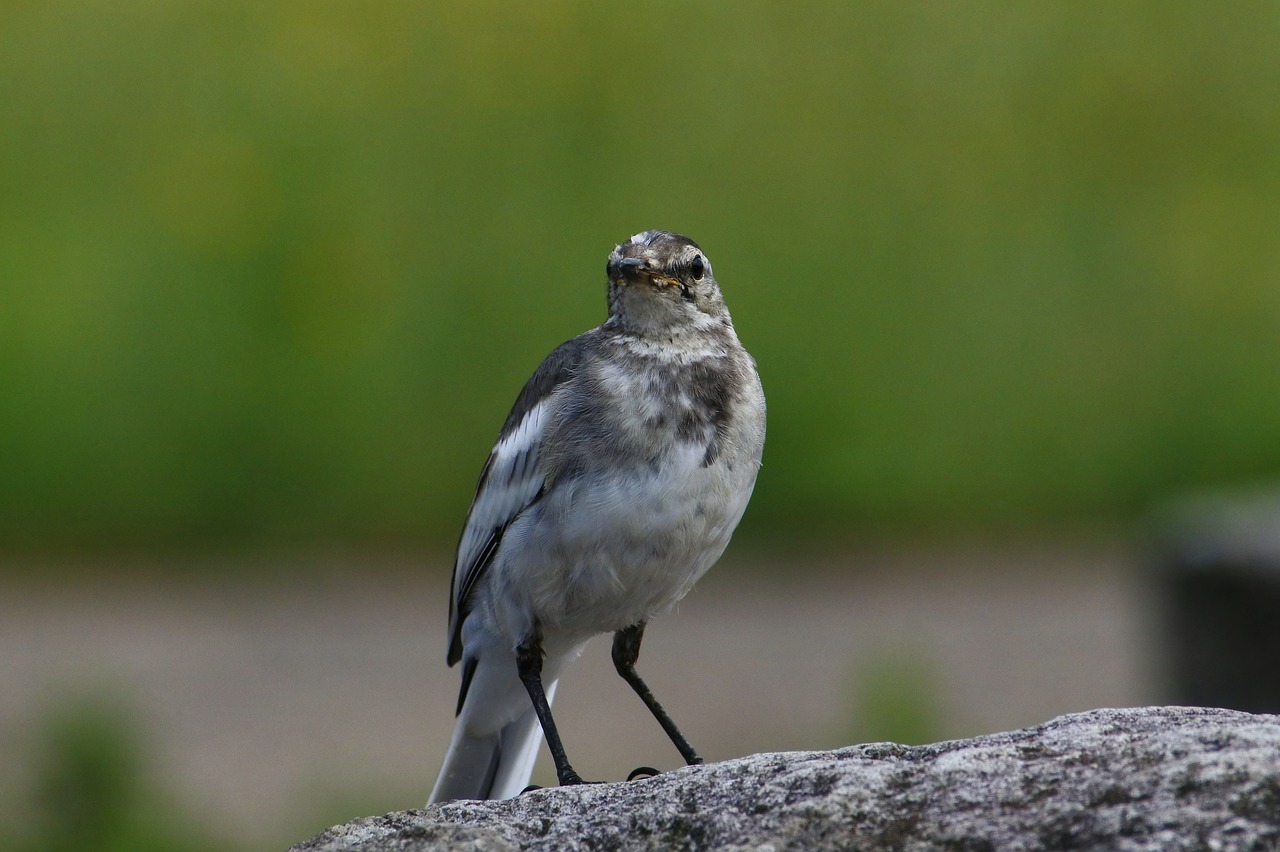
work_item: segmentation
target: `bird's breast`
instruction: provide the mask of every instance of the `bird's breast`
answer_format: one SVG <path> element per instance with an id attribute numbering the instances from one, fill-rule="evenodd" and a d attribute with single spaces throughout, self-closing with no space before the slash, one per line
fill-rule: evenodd
<path id="1" fill-rule="evenodd" d="M 728 449 L 744 444 L 742 432 L 750 430 L 754 418 L 744 392 L 752 381 L 759 388 L 753 371 L 743 370 L 743 364 L 724 355 L 691 360 L 626 357 L 601 364 L 589 380 L 602 403 L 594 414 L 602 433 L 610 437 L 611 465 L 628 458 L 632 463 L 659 464 L 672 455 L 682 455 L 690 445 L 701 449 L 699 464 L 706 468 L 717 462 Z"/>
<path id="2" fill-rule="evenodd" d="M 672 608 L 722 553 L 746 506 L 755 481 L 763 432 L 750 392 L 759 382 L 746 386 L 722 369 L 700 364 L 690 369 L 646 368 L 609 363 L 588 376 L 592 406 L 567 411 L 553 445 L 574 448 L 572 457 L 563 458 L 554 484 L 526 522 L 518 522 L 509 534 L 513 561 L 520 562 L 532 609 L 546 626 L 589 632 L 615 630 Z"/>

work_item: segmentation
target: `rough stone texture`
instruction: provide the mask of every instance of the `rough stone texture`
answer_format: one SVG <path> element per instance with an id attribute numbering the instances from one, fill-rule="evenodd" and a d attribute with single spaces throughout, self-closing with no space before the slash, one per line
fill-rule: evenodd
<path id="1" fill-rule="evenodd" d="M 826 752 L 762 754 L 700 767 L 690 767 L 635 782 L 540 790 L 501 802 L 462 802 L 356 820 L 294 847 L 294 852 L 335 852 L 339 850 L 533 849 L 545 850 L 718 849 L 722 850 L 935 849 L 1271 850 L 1280 848 L 1280 717 L 1202 708 L 1158 707 L 1094 711 L 1061 717 L 1033 728 L 920 747 L 875 743 Z"/>

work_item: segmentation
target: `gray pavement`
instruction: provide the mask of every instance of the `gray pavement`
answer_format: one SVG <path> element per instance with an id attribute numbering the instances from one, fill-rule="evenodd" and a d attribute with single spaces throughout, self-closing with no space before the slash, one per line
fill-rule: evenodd
<path id="1" fill-rule="evenodd" d="M 324 828 L 315 819 L 354 817 L 343 806 L 381 812 L 424 802 L 449 735 L 458 674 L 443 662 L 449 567 L 397 559 L 294 559 L 283 573 L 238 566 L 233 580 L 183 582 L 156 571 L 117 576 L 107 565 L 44 583 L 36 576 L 10 585 L 0 602 L 0 762 L 0 815 L 22 801 L 24 743 L 43 712 L 78 695 L 104 691 L 136 710 L 155 779 L 218 834 L 260 848 L 280 848 Z M 762 751 L 826 748 L 877 735 L 858 723 L 866 678 L 904 667 L 929 697 L 936 735 L 949 738 L 1020 727 L 1076 710 L 1159 701 L 1146 592 L 1133 555 L 1113 544 L 1042 544 L 864 548 L 806 559 L 781 559 L 735 546 L 674 615 L 655 622 L 647 633 L 639 669 L 708 761 Z M 557 718 L 574 765 L 588 778 L 617 779 L 639 764 L 674 767 L 679 758 L 640 704 L 611 670 L 608 640 L 600 639 L 567 675 L 556 698 Z M 534 780 L 552 781 L 545 755 Z"/>

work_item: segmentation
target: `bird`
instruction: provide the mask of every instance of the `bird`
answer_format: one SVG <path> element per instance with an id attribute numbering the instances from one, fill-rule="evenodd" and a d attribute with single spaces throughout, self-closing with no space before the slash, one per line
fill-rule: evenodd
<path id="1" fill-rule="evenodd" d="M 749 502 L 761 464 L 766 424 L 765 397 L 755 361 L 740 343 L 710 262 L 700 246 L 686 235 L 649 229 L 616 246 L 606 260 L 608 317 L 601 325 L 560 345 L 548 355 L 521 390 L 483 467 L 459 542 L 451 585 L 447 663 L 462 665 L 455 728 L 428 804 L 461 799 L 511 799 L 528 786 L 542 736 L 546 739 L 560 786 L 585 783 L 570 763 L 550 709 L 559 677 L 594 636 L 613 633 L 613 665 L 654 716 L 688 765 L 703 762 L 635 669 L 648 621 L 673 609 L 723 553 Z"/>

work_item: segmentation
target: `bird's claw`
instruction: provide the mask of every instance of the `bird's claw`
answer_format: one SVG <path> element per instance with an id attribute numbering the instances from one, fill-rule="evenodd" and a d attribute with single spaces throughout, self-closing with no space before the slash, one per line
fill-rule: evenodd
<path id="1" fill-rule="evenodd" d="M 648 766 L 641 766 L 631 771 L 626 780 L 629 782 L 641 778 L 654 777 L 660 774 L 659 770 Z"/>

